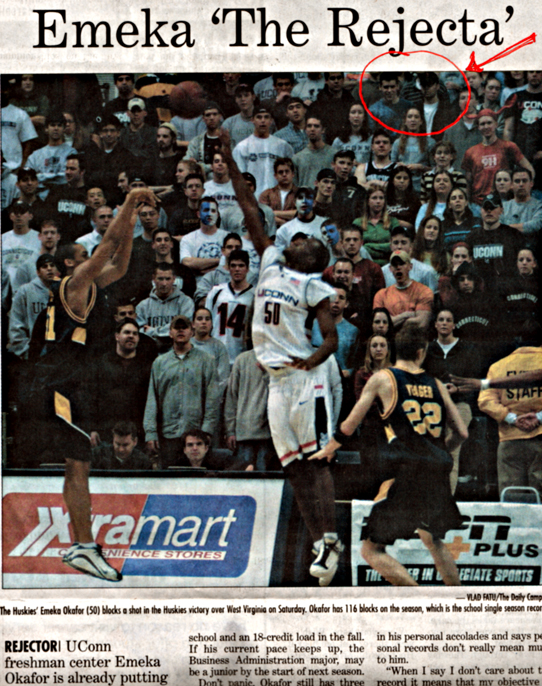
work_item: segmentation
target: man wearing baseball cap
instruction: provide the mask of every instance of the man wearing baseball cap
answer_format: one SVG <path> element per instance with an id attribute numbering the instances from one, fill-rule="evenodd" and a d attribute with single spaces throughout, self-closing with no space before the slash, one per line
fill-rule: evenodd
<path id="1" fill-rule="evenodd" d="M 485 196 L 481 208 L 482 227 L 474 228 L 465 240 L 471 247 L 474 265 L 484 280 L 486 289 L 490 291 L 502 284 L 502 280 L 514 274 L 517 254 L 525 242 L 521 232 L 501 222 L 501 217 L 503 210 L 502 201 L 499 193 L 495 192 Z"/>
<path id="2" fill-rule="evenodd" d="M 120 140 L 122 145 L 138 158 L 149 158 L 156 155 L 158 151 L 156 139 L 156 128 L 146 123 L 147 111 L 145 102 L 142 98 L 134 97 L 129 100 L 127 106 L 127 111 L 129 119 L 129 125 L 122 130 Z"/>
<path id="3" fill-rule="evenodd" d="M 157 357 L 152 366 L 149 388 L 143 421 L 147 452 L 151 455 L 160 454 L 163 467 L 175 464 L 182 453 L 181 436 L 187 430 L 200 429 L 213 436 L 217 427 L 220 403 L 220 393 L 217 381 L 216 363 L 213 357 L 191 344 L 193 329 L 191 320 L 182 314 L 172 318 L 169 334 L 173 341 L 173 347 L 167 352 Z"/>
<path id="4" fill-rule="evenodd" d="M 403 250 L 395 250 L 390 256 L 390 267 L 396 283 L 376 293 L 373 304 L 373 309 L 385 307 L 390 313 L 396 331 L 407 321 L 414 323 L 423 328 L 427 328 L 430 320 L 433 302 L 433 293 L 430 288 L 410 278 L 411 264 L 411 259 L 409 254 Z"/>
<path id="5" fill-rule="evenodd" d="M 390 246 L 392 252 L 399 250 L 406 252 L 410 257 L 411 265 L 410 278 L 429 287 L 435 293 L 438 287 L 438 275 L 433 267 L 416 259 L 411 256 L 414 239 L 414 234 L 413 230 L 403 226 L 396 226 L 391 230 L 390 237 L 391 237 Z M 389 263 L 382 268 L 386 286 L 392 286 L 396 281 L 391 270 L 391 264 Z"/>
<path id="6" fill-rule="evenodd" d="M 38 232 L 30 228 L 30 223 L 32 219 L 32 211 L 30 207 L 27 203 L 17 200 L 8 209 L 8 214 L 13 226 L 12 230 L 8 231 L 2 235 L 1 255 L 2 263 L 2 269 L 7 271 L 13 286 L 15 277 L 18 267 L 31 257 L 33 253 L 40 250 L 41 245 L 38 236 Z"/>

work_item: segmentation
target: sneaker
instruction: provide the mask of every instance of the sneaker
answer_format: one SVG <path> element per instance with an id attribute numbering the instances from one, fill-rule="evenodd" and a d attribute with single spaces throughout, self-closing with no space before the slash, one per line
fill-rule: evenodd
<path id="1" fill-rule="evenodd" d="M 103 556 L 100 544 L 90 548 L 83 547 L 77 543 L 73 543 L 63 558 L 63 562 L 76 570 L 103 580 L 118 582 L 122 580 L 122 574 L 110 565 L 108 563 Z"/>
<path id="2" fill-rule="evenodd" d="M 68 550 L 67 550 L 62 559 L 63 562 L 67 562 L 79 549 L 79 543 L 73 543 Z"/>
<path id="3" fill-rule="evenodd" d="M 338 538 L 336 534 L 325 534 L 316 558 L 310 568 L 310 575 L 319 578 L 319 586 L 326 586 L 330 584 L 338 568 L 339 557 L 344 548 L 344 546 Z"/>
<path id="4" fill-rule="evenodd" d="M 312 553 L 316 556 L 318 556 L 320 552 L 320 549 L 323 543 L 323 539 L 318 539 L 320 540 L 313 542 Z"/>

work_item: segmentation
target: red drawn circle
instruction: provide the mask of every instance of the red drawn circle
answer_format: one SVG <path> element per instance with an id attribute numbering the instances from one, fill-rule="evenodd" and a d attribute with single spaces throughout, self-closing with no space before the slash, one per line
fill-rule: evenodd
<path id="1" fill-rule="evenodd" d="M 457 65 L 448 58 L 435 52 L 424 50 L 418 50 L 409 52 L 389 51 L 381 54 L 372 59 L 364 68 L 360 78 L 359 93 L 362 104 L 365 110 L 369 115 L 373 119 L 383 127 L 396 133 L 411 136 L 434 136 L 442 133 L 459 122 L 468 110 L 471 98 L 471 89 L 464 71 L 460 69 Z M 408 56 L 419 53 L 424 53 L 433 55 L 444 59 L 454 66 L 456 70 L 460 72 L 463 77 L 467 87 L 469 95 L 465 108 L 455 120 L 450 124 L 438 131 L 433 131 L 429 133 L 412 133 L 396 129 L 384 123 L 377 117 L 371 113 L 363 97 L 362 90 L 363 78 L 369 66 L 380 57 L 392 55 L 399 55 Z"/>

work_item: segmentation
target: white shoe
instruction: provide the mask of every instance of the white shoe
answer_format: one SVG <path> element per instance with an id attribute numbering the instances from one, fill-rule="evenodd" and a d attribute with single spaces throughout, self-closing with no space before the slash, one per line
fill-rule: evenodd
<path id="1" fill-rule="evenodd" d="M 325 534 L 322 542 L 319 541 L 314 544 L 313 553 L 319 542 L 320 544 L 317 556 L 310 568 L 310 575 L 319 578 L 319 586 L 328 586 L 331 582 L 338 568 L 339 557 L 344 548 L 344 546 L 338 538 L 336 534 Z"/>
<path id="2" fill-rule="evenodd" d="M 76 570 L 103 580 L 118 582 L 122 580 L 122 574 L 110 565 L 103 556 L 101 546 L 96 544 L 94 547 L 86 548 L 77 543 L 73 543 L 63 558 L 63 562 Z"/>

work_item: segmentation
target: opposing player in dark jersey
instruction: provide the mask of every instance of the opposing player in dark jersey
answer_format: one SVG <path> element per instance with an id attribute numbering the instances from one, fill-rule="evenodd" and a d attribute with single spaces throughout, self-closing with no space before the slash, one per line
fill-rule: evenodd
<path id="1" fill-rule="evenodd" d="M 32 395 L 38 411 L 55 422 L 55 429 L 60 432 L 66 463 L 64 487 L 63 492 L 74 534 L 74 542 L 62 560 L 78 571 L 109 581 L 121 581 L 122 575 L 106 562 L 91 533 L 91 502 L 89 488 L 89 473 L 91 450 L 90 438 L 78 428 L 78 420 L 85 411 L 80 402 L 80 391 L 89 385 L 88 366 L 93 346 L 98 342 L 100 322 L 96 314 L 99 290 L 122 277 L 126 271 L 130 258 L 137 207 L 141 202 L 155 204 L 154 194 L 148 189 L 140 188 L 131 191 L 91 257 L 82 257 L 70 276 L 64 277 L 52 293 L 47 310 L 45 339 L 36 364 Z"/>
<path id="2" fill-rule="evenodd" d="M 450 492 L 449 481 L 452 459 L 449 453 L 469 436 L 467 430 L 444 385 L 423 371 L 421 367 L 426 353 L 427 343 L 423 331 L 414 325 L 408 325 L 395 337 L 397 361 L 394 367 L 378 372 L 367 383 L 360 399 L 327 446 L 309 459 L 331 459 L 334 453 L 363 420 L 374 401 L 378 401 L 388 440 L 386 455 L 389 470 L 394 479 L 386 498 L 375 503 L 362 534 L 362 556 L 380 575 L 394 585 L 417 585 L 404 566 L 388 554 L 385 548 L 398 538 L 409 539 L 416 532 L 431 554 L 438 571 L 447 585 L 460 585 L 459 575 L 452 555 L 441 540 L 447 531 L 461 526 L 462 518 Z M 452 430 L 449 437 L 445 438 L 447 426 Z"/>

